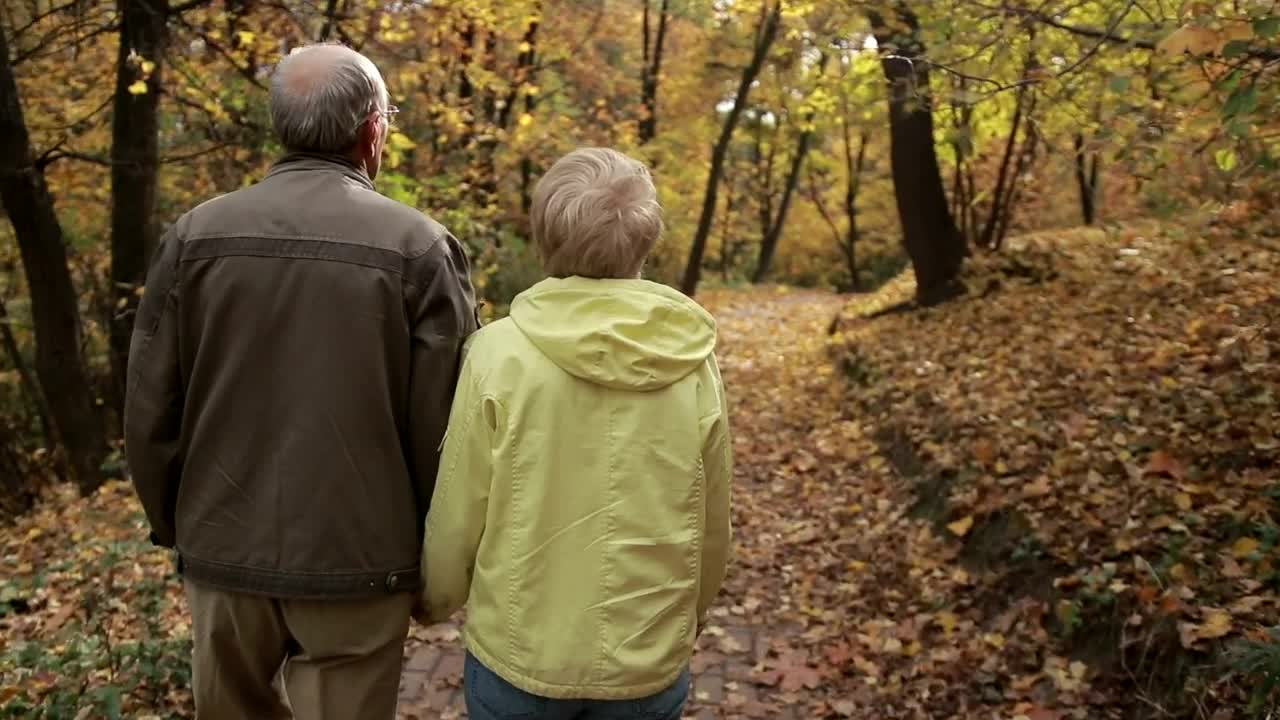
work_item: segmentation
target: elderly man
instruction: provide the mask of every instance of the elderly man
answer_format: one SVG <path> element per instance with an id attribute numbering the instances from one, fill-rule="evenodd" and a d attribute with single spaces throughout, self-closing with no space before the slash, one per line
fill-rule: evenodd
<path id="1" fill-rule="evenodd" d="M 125 422 L 126 448 L 136 487 L 158 545 L 176 547 L 193 618 L 196 715 L 206 718 L 389 718 L 394 714 L 403 644 L 420 578 L 418 564 L 423 526 L 455 384 L 461 343 L 478 325 L 466 257 L 459 241 L 435 221 L 374 191 L 392 113 L 382 75 L 366 57 L 339 45 L 305 47 L 279 62 L 269 97 L 275 131 L 288 152 L 257 185 L 212 200 L 187 213 L 167 232 L 152 263 L 132 340 Z"/>

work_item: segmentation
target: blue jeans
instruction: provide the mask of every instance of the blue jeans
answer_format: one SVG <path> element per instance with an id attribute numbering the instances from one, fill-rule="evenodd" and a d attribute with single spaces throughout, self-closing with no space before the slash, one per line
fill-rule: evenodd
<path id="1" fill-rule="evenodd" d="M 546 698 L 528 693 L 508 683 L 469 653 L 466 657 L 464 680 L 465 699 L 470 720 L 679 720 L 689 692 L 690 674 L 686 669 L 669 688 L 649 697 L 635 700 L 567 700 Z"/>

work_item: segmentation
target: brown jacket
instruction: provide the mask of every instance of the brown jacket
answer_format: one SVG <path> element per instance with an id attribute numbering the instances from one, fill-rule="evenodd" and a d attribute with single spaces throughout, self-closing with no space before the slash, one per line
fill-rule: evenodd
<path id="1" fill-rule="evenodd" d="M 220 588 L 283 597 L 351 597 L 417 589 L 422 528 L 455 386 L 462 341 L 478 326 L 467 258 L 457 238 L 421 213 L 378 194 L 365 174 L 341 158 L 298 154 L 283 158 L 260 183 L 203 204 L 182 217 L 164 236 L 152 264 L 136 320 L 129 361 L 124 437 L 133 480 L 158 544 L 177 548 L 185 577 Z"/>

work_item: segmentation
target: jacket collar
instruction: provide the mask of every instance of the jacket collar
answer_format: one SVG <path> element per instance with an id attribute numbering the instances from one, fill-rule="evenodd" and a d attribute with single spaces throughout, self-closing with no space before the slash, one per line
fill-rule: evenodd
<path id="1" fill-rule="evenodd" d="M 294 152 L 286 155 L 275 162 L 266 177 L 297 171 L 336 171 L 371 190 L 375 189 L 373 182 L 364 171 L 347 158 L 341 155 L 303 152 Z"/>

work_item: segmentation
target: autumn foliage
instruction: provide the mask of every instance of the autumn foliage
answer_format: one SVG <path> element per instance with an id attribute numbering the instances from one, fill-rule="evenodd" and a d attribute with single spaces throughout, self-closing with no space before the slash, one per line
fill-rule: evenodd
<path id="1" fill-rule="evenodd" d="M 735 403 L 738 551 L 728 591 L 702 641 L 694 673 L 746 665 L 714 695 L 692 697 L 697 717 L 1230 718 L 1274 713 L 1280 681 L 1280 371 L 1277 363 L 1280 196 L 1280 8 L 1274 2 L 655 0 L 455 0 L 385 3 L 368 0 L 10 0 L 0 10 L 0 437 L 0 717 L 187 716 L 188 631 L 170 558 L 148 546 L 117 439 L 126 344 L 146 260 L 160 231 L 193 205 L 260 179 L 278 155 L 267 106 L 270 73 L 279 56 L 307 42 L 338 41 L 357 47 L 382 68 L 397 115 L 378 189 L 441 220 L 468 246 L 487 320 L 540 277 L 526 219 L 534 182 L 559 155 L 581 145 L 614 145 L 653 166 L 668 229 L 645 274 L 698 294 L 721 324 L 719 353 Z"/>

